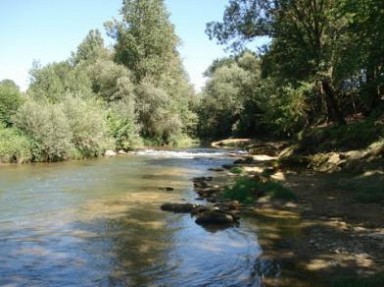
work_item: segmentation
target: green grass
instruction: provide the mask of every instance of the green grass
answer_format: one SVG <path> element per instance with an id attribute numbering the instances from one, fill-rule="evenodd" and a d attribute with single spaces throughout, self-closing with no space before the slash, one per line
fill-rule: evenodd
<path id="1" fill-rule="evenodd" d="M 273 200 L 280 200 L 287 201 L 296 200 L 297 196 L 289 189 L 283 186 L 281 183 L 274 181 L 261 182 L 251 178 L 245 177 L 241 177 L 236 180 L 234 185 L 225 189 L 224 193 L 224 197 L 228 199 L 234 200 L 238 200 L 240 202 L 248 204 L 253 203 L 257 200 L 257 198 L 264 195 L 268 195 Z"/>
<path id="2" fill-rule="evenodd" d="M 384 285 L 384 273 L 379 273 L 374 275 L 373 275 L 366 278 L 352 278 L 354 277 L 346 278 L 342 278 L 336 279 L 334 283 L 333 281 L 332 287 L 383 287 Z"/>
<path id="3" fill-rule="evenodd" d="M 230 170 L 230 172 L 234 174 L 238 174 L 238 175 L 243 173 L 245 171 L 240 167 L 232 167 Z"/>

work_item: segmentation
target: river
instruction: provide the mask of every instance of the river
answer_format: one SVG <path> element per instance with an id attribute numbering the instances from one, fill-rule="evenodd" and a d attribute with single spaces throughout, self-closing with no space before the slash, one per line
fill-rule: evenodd
<path id="1" fill-rule="evenodd" d="M 264 268 L 260 256 L 262 252 L 258 240 L 258 228 L 256 219 L 242 218 L 240 226 L 218 230 L 206 229 L 196 224 L 189 214 L 174 214 L 161 211 L 159 207 L 163 202 L 193 201 L 196 196 L 190 179 L 197 176 L 209 175 L 208 168 L 222 165 L 233 161 L 226 153 L 215 150 L 191 150 L 175 152 L 146 151 L 133 155 L 127 155 L 88 161 L 72 161 L 62 163 L 0 166 L 0 286 L 222 286 L 260 286 Z M 173 187 L 175 191 L 160 191 L 159 187 Z M 274 276 L 280 272 L 277 265 Z"/>

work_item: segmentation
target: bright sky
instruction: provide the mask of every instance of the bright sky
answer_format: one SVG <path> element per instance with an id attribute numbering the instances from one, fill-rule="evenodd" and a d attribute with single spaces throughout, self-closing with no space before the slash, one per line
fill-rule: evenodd
<path id="1" fill-rule="evenodd" d="M 76 51 L 77 47 L 91 29 L 98 29 L 104 33 L 103 23 L 114 18 L 120 19 L 119 10 L 122 4 L 122 0 L 0 0 L 0 79 L 13 79 L 24 91 L 29 86 L 29 72 L 35 59 L 43 65 L 68 59 L 72 51 Z M 164 0 L 171 15 L 170 19 L 176 28 L 176 33 L 182 40 L 183 44 L 179 49 L 185 68 L 189 75 L 191 81 L 198 90 L 204 85 L 205 80 L 202 74 L 212 62 L 213 60 L 227 55 L 221 46 L 216 45 L 216 41 L 210 41 L 205 33 L 205 26 L 207 22 L 221 20 L 226 5 L 229 0 Z M 105 42 L 110 45 L 113 41 L 105 35 Z"/>

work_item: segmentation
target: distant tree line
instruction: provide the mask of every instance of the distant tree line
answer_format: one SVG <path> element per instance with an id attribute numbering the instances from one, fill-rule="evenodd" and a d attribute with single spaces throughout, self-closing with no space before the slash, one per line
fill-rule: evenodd
<path id="1" fill-rule="evenodd" d="M 202 92 L 196 95 L 189 82 L 177 50 L 180 41 L 176 35 L 163 0 L 124 0 L 120 13 L 123 18 L 105 23 L 107 34 L 115 40 L 114 48 L 106 48 L 101 33 L 92 29 L 68 60 L 43 66 L 35 63 L 31 71 L 31 83 L 27 92 L 23 94 L 11 80 L 0 81 L 0 162 L 57 161 L 73 158 L 97 157 L 107 149 L 128 150 L 145 145 L 177 145 L 190 142 L 191 138 L 216 139 L 237 136 L 257 137 L 266 136 L 290 137 L 310 127 L 325 123 L 343 126 L 354 117 L 373 119 L 383 115 L 384 77 L 384 1 L 377 0 L 229 0 L 221 22 L 207 23 L 207 35 L 232 51 L 231 56 L 214 61 L 205 74 L 208 80 Z M 247 44 L 261 36 L 267 36 L 271 41 L 259 50 L 249 50 Z"/>
<path id="2" fill-rule="evenodd" d="M 194 104 L 194 91 L 189 82 L 177 50 L 179 40 L 169 19 L 168 13 L 162 0 L 125 0 L 120 12 L 123 19 L 110 21 L 105 24 L 108 35 L 116 41 L 113 49 L 106 48 L 101 33 L 97 30 L 91 30 L 69 59 L 62 62 L 49 64 L 42 67 L 36 62 L 31 70 L 31 84 L 24 95 L 12 81 L 5 80 L 0 83 L 0 162 L 57 161 L 73 158 L 83 158 L 99 156 L 107 149 L 128 150 L 144 145 L 176 145 L 189 140 L 196 130 L 197 116 L 192 108 Z"/>

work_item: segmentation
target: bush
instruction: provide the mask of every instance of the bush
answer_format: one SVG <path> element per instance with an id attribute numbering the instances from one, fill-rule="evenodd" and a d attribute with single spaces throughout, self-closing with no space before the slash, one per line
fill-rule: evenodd
<path id="1" fill-rule="evenodd" d="M 35 146 L 33 150 L 33 160 L 38 161 L 58 161 L 66 159 L 68 156 L 68 151 L 73 149 L 72 141 L 72 133 L 67 119 L 61 105 L 55 104 L 48 104 L 38 103 L 32 100 L 29 100 L 20 108 L 14 119 L 15 126 L 17 127 L 30 137 L 35 140 Z"/>
<path id="2" fill-rule="evenodd" d="M 94 100 L 85 100 L 68 96 L 62 104 L 63 109 L 72 134 L 71 141 L 74 146 L 79 152 L 75 157 L 93 157 L 98 156 L 103 153 L 106 149 L 110 147 L 112 140 L 108 134 L 107 116 L 106 113 L 100 105 Z"/>
<path id="3" fill-rule="evenodd" d="M 117 102 L 111 103 L 108 113 L 108 123 L 111 133 L 115 140 L 115 149 L 120 150 L 131 150 L 142 146 L 143 144 L 142 140 L 139 135 L 138 126 L 136 122 L 136 117 L 134 111 L 134 104 L 128 99 L 124 99 Z"/>
<path id="4" fill-rule="evenodd" d="M 24 135 L 18 130 L 14 128 L 6 128 L 0 125 L 0 162 L 5 163 L 14 163 L 12 162 L 22 163 L 30 161 L 32 157 L 32 151 L 31 153 L 32 145 L 31 140 Z"/>

